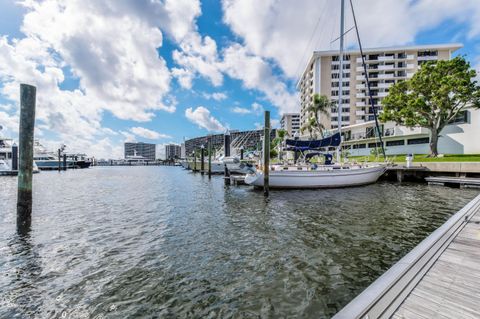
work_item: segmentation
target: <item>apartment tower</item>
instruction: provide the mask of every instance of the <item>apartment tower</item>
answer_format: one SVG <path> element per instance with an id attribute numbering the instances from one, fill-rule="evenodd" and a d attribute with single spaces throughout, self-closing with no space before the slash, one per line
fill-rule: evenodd
<path id="1" fill-rule="evenodd" d="M 313 95 L 317 93 L 326 96 L 330 99 L 342 103 L 342 126 L 347 126 L 362 123 L 373 120 L 374 116 L 368 95 L 362 59 L 358 50 L 344 51 L 343 76 L 343 96 L 339 98 L 339 80 L 340 76 L 338 51 L 315 51 L 309 61 L 297 85 L 301 100 L 300 127 L 304 125 L 312 115 L 307 108 L 313 103 Z M 438 45 L 426 45 L 365 49 L 363 52 L 370 82 L 374 105 L 381 111 L 382 107 L 381 101 L 388 93 L 389 87 L 395 83 L 411 78 L 416 71 L 427 61 L 445 60 L 450 59 L 453 52 L 462 47 L 462 44 L 442 44 Z M 321 121 L 326 129 L 338 129 L 338 115 L 336 107 L 330 110 L 329 116 L 321 116 Z"/>

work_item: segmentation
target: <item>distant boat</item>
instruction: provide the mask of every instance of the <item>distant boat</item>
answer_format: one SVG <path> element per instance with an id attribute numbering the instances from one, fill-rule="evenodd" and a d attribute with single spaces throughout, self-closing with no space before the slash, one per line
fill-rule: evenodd
<path id="1" fill-rule="evenodd" d="M 12 139 L 0 138 L 0 175 L 16 175 L 18 172 L 18 170 L 13 170 L 13 165 L 12 161 L 13 157 L 12 149 L 13 143 L 14 143 Z M 39 170 L 34 160 L 33 165 L 33 173 L 38 173 Z"/>

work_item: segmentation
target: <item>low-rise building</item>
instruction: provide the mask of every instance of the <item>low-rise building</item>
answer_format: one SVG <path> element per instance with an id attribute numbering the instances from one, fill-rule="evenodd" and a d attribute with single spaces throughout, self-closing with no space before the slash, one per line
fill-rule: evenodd
<path id="1" fill-rule="evenodd" d="M 448 154 L 480 154 L 480 144 L 477 139 L 480 135 L 480 110 L 473 109 L 469 109 L 460 113 L 455 120 L 450 123 L 442 130 L 438 143 L 438 149 L 439 153 Z M 380 129 L 385 150 L 387 155 L 414 154 L 426 154 L 430 153 L 430 132 L 427 128 L 417 127 L 409 128 L 404 126 L 398 125 L 393 122 L 380 123 Z M 381 147 L 379 140 L 376 136 L 375 120 L 367 122 L 348 126 L 342 128 L 343 141 L 342 146 L 343 150 L 348 152 L 351 156 L 365 156 L 370 155 L 373 149 Z M 331 134 L 337 131 L 332 129 Z"/>

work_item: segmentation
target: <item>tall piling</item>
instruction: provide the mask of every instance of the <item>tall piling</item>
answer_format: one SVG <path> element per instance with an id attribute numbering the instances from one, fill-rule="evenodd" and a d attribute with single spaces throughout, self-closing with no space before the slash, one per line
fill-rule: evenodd
<path id="1" fill-rule="evenodd" d="M 18 171 L 18 146 L 14 143 L 13 142 L 12 149 L 12 171 Z"/>
<path id="2" fill-rule="evenodd" d="M 36 96 L 36 87 L 25 84 L 20 84 L 20 114 L 19 137 L 19 158 L 18 181 L 17 204 L 17 233 L 24 234 L 30 230 L 31 226 L 32 200 L 32 186 L 33 164 L 33 150 L 34 134 L 35 118 Z"/>
<path id="3" fill-rule="evenodd" d="M 224 158 L 226 158 L 230 156 L 230 145 L 231 143 L 230 134 L 228 130 L 224 135 Z M 224 181 L 225 185 L 230 185 L 230 173 L 226 165 L 224 167 Z"/>
<path id="4" fill-rule="evenodd" d="M 63 170 L 67 170 L 67 158 L 66 154 L 63 154 Z"/>
<path id="5" fill-rule="evenodd" d="M 242 145 L 240 148 L 240 160 L 243 160 L 244 158 L 244 148 Z"/>
<path id="6" fill-rule="evenodd" d="M 203 176 L 205 172 L 204 163 L 205 147 L 202 143 L 201 148 L 201 173 Z"/>
<path id="7" fill-rule="evenodd" d="M 193 154 L 194 166 L 193 171 L 195 172 L 197 171 L 197 167 L 196 163 L 197 165 L 196 154 L 196 150 L 194 150 Z"/>
<path id="8" fill-rule="evenodd" d="M 263 162 L 264 184 L 264 194 L 265 196 L 269 196 L 269 174 L 270 152 L 270 111 L 265 111 L 264 114 L 264 147 Z"/>
<path id="9" fill-rule="evenodd" d="M 58 171 L 61 171 L 61 149 L 58 149 Z"/>
<path id="10" fill-rule="evenodd" d="M 208 174 L 209 180 L 211 177 L 211 164 L 212 148 L 211 137 L 208 137 Z"/>

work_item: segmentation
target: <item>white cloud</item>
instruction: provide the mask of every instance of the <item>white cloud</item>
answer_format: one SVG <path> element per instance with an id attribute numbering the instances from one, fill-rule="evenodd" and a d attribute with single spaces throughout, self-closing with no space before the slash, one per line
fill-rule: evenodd
<path id="1" fill-rule="evenodd" d="M 26 38 L 9 40 L 5 37 L 0 37 L 0 93 L 3 99 L 12 101 L 13 107 L 2 107 L 5 123 L 7 115 L 9 129 L 12 116 L 18 112 L 19 84 L 25 82 L 37 86 L 37 136 L 49 130 L 51 140 L 46 142 L 65 143 L 70 147 L 93 155 L 106 154 L 98 145 L 109 142 L 119 145 L 119 141 L 114 132 L 102 126 L 102 118 L 105 111 L 109 111 L 118 118 L 139 121 L 150 121 L 157 111 L 175 112 L 176 100 L 169 95 L 171 75 L 162 56 L 163 32 L 175 41 L 182 41 L 192 33 L 196 32 L 195 18 L 200 14 L 200 2 L 196 0 L 137 1 L 121 0 L 116 1 L 70 0 L 47 0 L 41 2 L 23 1 L 26 11 L 21 29 Z M 65 79 L 64 71 L 73 72 L 74 79 L 79 81 L 79 89 L 63 90 L 59 87 Z M 113 152 L 119 151 L 112 146 L 104 149 Z M 10 128 L 14 136 L 18 128 Z"/>
<path id="2" fill-rule="evenodd" d="M 204 93 L 202 94 L 204 98 L 208 99 L 212 99 L 218 101 L 226 100 L 227 96 L 225 93 L 221 92 L 215 92 L 213 93 Z"/>
<path id="3" fill-rule="evenodd" d="M 211 115 L 209 110 L 203 106 L 199 106 L 194 111 L 191 107 L 185 110 L 185 115 L 188 120 L 202 128 L 203 128 L 209 131 L 220 132 L 225 131 L 226 127 L 219 122 L 216 118 Z"/>
<path id="4" fill-rule="evenodd" d="M 251 113 L 251 110 L 246 108 L 238 107 L 239 106 L 235 107 L 232 110 L 233 113 L 242 114 L 247 114 Z"/>
<path id="5" fill-rule="evenodd" d="M 225 49 L 223 53 L 224 57 L 222 65 L 223 70 L 231 77 L 242 80 L 244 88 L 254 90 L 258 90 L 263 93 L 270 102 L 279 108 L 280 112 L 293 112 L 299 109 L 299 102 L 296 93 L 290 93 L 287 88 L 286 84 L 277 76 L 273 74 L 272 67 L 265 60 L 258 56 L 249 53 L 247 49 L 239 44 L 234 44 Z"/>
<path id="6" fill-rule="evenodd" d="M 261 115 L 264 110 L 263 106 L 256 102 L 254 102 L 251 106 L 250 108 L 239 107 L 237 106 L 231 109 L 233 110 L 230 110 L 234 113 L 241 114 L 250 114 Z"/>
<path id="7" fill-rule="evenodd" d="M 167 138 L 171 138 L 171 136 L 164 134 L 162 134 L 152 130 L 144 128 L 145 127 L 132 127 L 129 131 L 136 135 L 141 137 L 154 140 L 156 139 Z"/>

